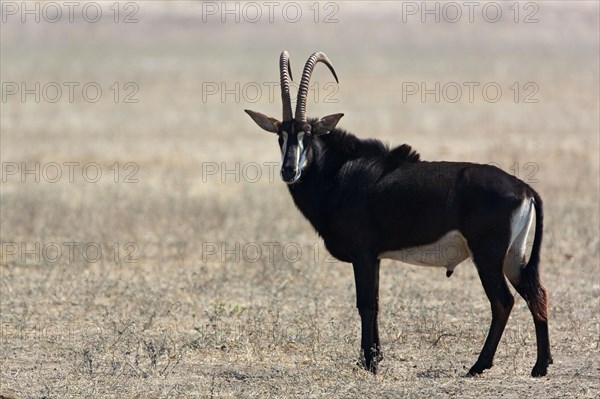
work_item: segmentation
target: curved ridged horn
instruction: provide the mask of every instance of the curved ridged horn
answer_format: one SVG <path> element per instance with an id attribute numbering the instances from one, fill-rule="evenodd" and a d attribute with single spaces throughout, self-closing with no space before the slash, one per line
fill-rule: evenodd
<path id="1" fill-rule="evenodd" d="M 305 65 L 298 91 L 295 119 L 301 122 L 306 122 L 306 104 L 310 78 L 315 65 L 319 62 L 324 62 L 330 70 L 335 78 L 337 83 L 339 83 L 336 73 L 331 63 L 325 54 L 321 52 L 315 52 L 310 56 Z"/>
<path id="2" fill-rule="evenodd" d="M 289 59 L 289 55 L 287 51 L 283 51 L 280 56 L 280 79 L 281 93 L 283 109 L 283 121 L 288 121 L 293 119 L 290 92 L 289 88 L 290 80 L 293 80 L 290 67 Z"/>

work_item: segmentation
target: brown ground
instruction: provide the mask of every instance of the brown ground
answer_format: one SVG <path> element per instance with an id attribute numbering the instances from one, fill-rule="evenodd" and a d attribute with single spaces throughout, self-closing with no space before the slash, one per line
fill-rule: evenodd
<path id="1" fill-rule="evenodd" d="M 293 397 L 438 397 L 517 398 L 596 397 L 600 396 L 599 251 L 599 112 L 598 3 L 576 2 L 536 2 L 538 23 L 516 23 L 505 2 L 501 21 L 492 25 L 475 13 L 475 23 L 421 23 L 418 15 L 402 23 L 401 5 L 358 2 L 321 4 L 318 24 L 309 3 L 300 3 L 304 17 L 294 25 L 275 13 L 275 23 L 220 22 L 217 15 L 203 24 L 200 3 L 139 3 L 138 24 L 114 23 L 110 3 L 101 3 L 104 15 L 100 23 L 73 22 L 21 22 L 11 15 L 2 26 L 2 82 L 18 83 L 79 82 L 72 104 L 65 91 L 57 103 L 16 95 L 2 101 L 1 280 L 0 393 L 24 398 Z M 529 182 L 544 197 L 546 222 L 541 269 L 550 297 L 551 339 L 555 362 L 545 379 L 528 377 L 535 360 L 535 335 L 524 301 L 518 298 L 492 368 L 477 379 L 463 377 L 478 355 L 490 322 L 489 306 L 472 263 L 464 262 L 449 280 L 442 271 L 384 261 L 381 280 L 381 333 L 386 357 L 376 378 L 357 368 L 359 325 L 351 266 L 330 260 L 316 234 L 295 208 L 277 174 L 271 182 L 264 163 L 280 161 L 274 137 L 258 129 L 242 111 L 245 107 L 280 117 L 279 97 L 269 100 L 266 85 L 258 102 L 252 92 L 203 99 L 203 88 L 277 82 L 277 58 L 282 49 L 290 51 L 293 71 L 298 80 L 303 60 L 314 50 L 327 51 L 340 77 L 339 91 L 322 65 L 313 76 L 320 95 L 307 106 L 312 115 L 346 112 L 340 124 L 362 137 L 376 137 L 394 144 L 408 142 L 419 150 L 423 158 L 491 162 Z M 402 83 L 496 83 L 504 90 L 498 103 L 485 102 L 478 90 L 472 104 L 465 96 L 457 103 L 414 96 L 402 101 Z M 91 104 L 81 98 L 81 86 L 94 81 L 104 90 L 100 101 Z M 103 174 L 96 184 L 83 180 L 82 165 L 99 164 Z M 22 162 L 31 169 L 40 162 L 40 182 L 32 175 L 4 175 Z M 123 103 L 128 81 L 137 85 L 137 103 Z M 52 161 L 62 165 L 63 176 L 53 184 Z M 70 183 L 64 162 L 80 162 Z M 241 173 L 203 176 L 201 172 L 235 170 L 237 164 Z M 321 22 L 337 6 L 337 24 Z M 118 81 L 121 90 L 117 104 L 109 87 Z M 521 3 L 520 20 L 536 10 Z M 521 89 L 516 103 L 510 88 L 516 81 Z M 254 182 L 255 162 L 263 166 L 261 178 Z M 536 86 L 535 103 L 523 102 Z M 100 247 L 103 259 L 93 261 Z"/>

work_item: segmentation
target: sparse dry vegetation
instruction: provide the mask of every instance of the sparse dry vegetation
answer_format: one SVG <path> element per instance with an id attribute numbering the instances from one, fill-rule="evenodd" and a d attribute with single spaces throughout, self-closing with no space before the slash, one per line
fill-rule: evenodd
<path id="1" fill-rule="evenodd" d="M 50 102 L 10 96 L 1 105 L 2 146 L 0 304 L 0 393 L 6 397 L 33 398 L 449 397 L 512 398 L 598 397 L 600 393 L 599 146 L 599 22 L 597 2 L 539 2 L 538 24 L 516 24 L 508 17 L 499 23 L 421 23 L 418 18 L 402 23 L 401 6 L 387 3 L 339 3 L 338 23 L 316 23 L 308 16 L 299 22 L 224 23 L 212 18 L 203 24 L 200 3 L 139 2 L 138 24 L 122 24 L 105 17 L 100 23 L 21 23 L 17 17 L 2 23 L 2 79 L 3 83 L 98 82 L 104 93 L 98 103 L 85 102 L 76 92 L 75 101 Z M 341 79 L 334 103 L 324 101 L 328 72 L 317 67 L 313 79 L 323 91 L 308 106 L 309 114 L 346 113 L 340 125 L 360 136 L 413 145 L 425 158 L 495 163 L 527 180 L 544 198 L 546 222 L 541 268 L 550 299 L 551 343 L 555 362 L 545 379 L 528 377 L 535 360 L 535 333 L 526 304 L 518 297 L 492 368 L 477 379 L 463 377 L 481 349 L 490 320 L 489 305 L 472 263 L 464 262 L 448 280 L 442 270 L 382 262 L 380 327 L 385 358 L 376 377 L 356 367 L 360 335 L 351 266 L 331 260 L 316 234 L 295 208 L 276 170 L 271 182 L 268 163 L 280 161 L 274 136 L 260 132 L 242 110 L 250 107 L 278 116 L 281 104 L 277 94 L 270 100 L 266 88 L 258 101 L 217 94 L 203 98 L 206 83 L 224 84 L 278 82 L 277 58 L 282 49 L 289 50 L 295 75 L 308 55 L 317 49 L 328 53 Z M 402 83 L 497 82 L 504 91 L 500 101 L 420 101 L 418 95 L 402 102 Z M 59 163 L 64 175 L 54 184 L 52 169 L 36 183 L 33 175 L 8 174 L 11 165 L 31 167 Z M 118 81 L 122 100 L 127 82 L 136 83 L 138 103 L 114 102 L 111 86 Z M 81 168 L 93 162 L 101 167 L 102 175 L 95 184 L 84 180 Z M 537 103 L 522 102 L 527 81 L 538 84 Z M 255 182 L 248 164 L 259 163 L 263 175 Z M 71 183 L 64 162 L 78 162 Z M 518 81 L 522 90 L 517 103 L 509 86 Z"/>

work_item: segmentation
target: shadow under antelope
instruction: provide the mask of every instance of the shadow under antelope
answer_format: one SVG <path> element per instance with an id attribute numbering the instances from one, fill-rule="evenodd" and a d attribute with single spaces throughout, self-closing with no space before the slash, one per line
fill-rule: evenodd
<path id="1" fill-rule="evenodd" d="M 291 76 L 288 53 L 283 51 L 279 61 L 283 116 L 282 121 L 251 110 L 245 110 L 262 129 L 277 134 L 282 158 L 281 176 L 299 210 L 321 236 L 329 252 L 340 261 L 352 263 L 355 277 L 357 305 L 361 320 L 362 366 L 375 373 L 382 357 L 378 328 L 378 300 L 380 259 L 388 258 L 418 265 L 444 267 L 449 278 L 456 266 L 469 257 L 473 260 L 491 306 L 492 318 L 490 329 L 478 359 L 470 369 L 469 375 L 476 375 L 492 367 L 495 353 L 514 303 L 506 278 L 526 301 L 534 320 L 537 343 L 537 360 L 530 375 L 537 377 L 546 375 L 548 366 L 552 363 L 548 331 L 547 292 L 540 282 L 539 265 L 543 226 L 542 201 L 538 194 L 524 182 L 494 166 L 460 162 L 427 162 L 421 160 L 419 154 L 406 144 L 391 148 L 374 139 L 360 139 L 342 129 L 336 127 L 343 114 L 306 119 L 306 103 L 311 73 L 318 62 L 324 63 L 338 81 L 333 65 L 324 53 L 317 52 L 310 56 L 305 65 L 299 87 L 295 115 L 292 111 L 289 87 Z M 531 256 L 526 261 L 526 241 L 534 218 L 536 224 Z M 453 256 L 422 257 L 422 255 L 450 246 L 454 248 Z"/>

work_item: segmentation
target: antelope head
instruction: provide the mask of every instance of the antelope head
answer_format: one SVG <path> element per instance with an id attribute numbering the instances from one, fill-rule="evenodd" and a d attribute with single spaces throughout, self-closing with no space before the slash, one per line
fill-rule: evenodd
<path id="1" fill-rule="evenodd" d="M 314 137 L 328 133 L 333 130 L 343 115 L 342 113 L 334 114 L 309 122 L 306 116 L 306 103 L 310 80 L 315 65 L 319 62 L 326 64 L 339 84 L 338 79 L 332 64 L 324 53 L 316 52 L 310 56 L 305 65 L 298 91 L 295 116 L 292 116 L 292 111 L 289 85 L 292 78 L 287 51 L 282 51 L 280 58 L 280 80 L 283 109 L 283 116 L 281 121 L 258 112 L 244 110 L 264 130 L 277 134 L 282 157 L 282 162 L 280 174 L 283 181 L 288 184 L 292 184 L 298 181 L 308 162 L 311 145 Z"/>

